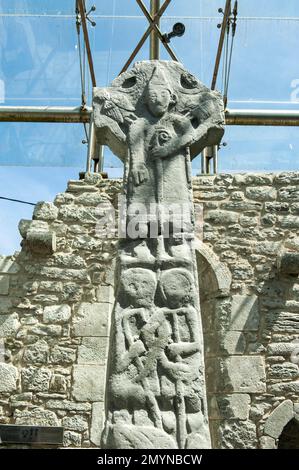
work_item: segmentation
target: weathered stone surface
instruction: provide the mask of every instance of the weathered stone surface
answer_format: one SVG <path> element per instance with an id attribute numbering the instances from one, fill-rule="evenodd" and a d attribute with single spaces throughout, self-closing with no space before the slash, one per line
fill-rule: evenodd
<path id="1" fill-rule="evenodd" d="M 277 383 L 277 384 L 269 386 L 268 389 L 269 393 L 285 395 L 291 395 L 298 396 L 299 392 L 299 382 L 297 381 L 293 381 L 291 382 Z"/>
<path id="2" fill-rule="evenodd" d="M 17 313 L 12 313 L 14 314 L 6 315 L 1 315 L 0 318 L 0 338 L 3 338 L 11 336 L 15 334 L 19 328 L 20 326 L 19 317 Z"/>
<path id="3" fill-rule="evenodd" d="M 15 423 L 16 425 L 39 426 L 59 426 L 60 424 L 59 420 L 54 412 L 48 410 L 44 410 L 40 408 L 36 408 L 32 410 L 26 410 L 22 411 L 18 410 L 15 411 L 15 416 L 16 420 Z"/>
<path id="4" fill-rule="evenodd" d="M 278 258 L 278 268 L 280 272 L 287 274 L 299 274 L 299 253 L 297 252 L 287 252 L 285 251 L 280 254 Z"/>
<path id="5" fill-rule="evenodd" d="M 276 191 L 273 187 L 269 186 L 262 186 L 258 187 L 249 187 L 247 188 L 245 193 L 246 195 L 249 199 L 253 199 L 259 201 L 268 201 L 275 200 L 277 195 Z"/>
<path id="6" fill-rule="evenodd" d="M 249 421 L 236 421 L 234 422 L 229 422 L 221 426 L 219 430 L 219 440 L 222 448 L 227 449 L 257 449 L 257 443 L 256 428 L 255 424 Z"/>
<path id="7" fill-rule="evenodd" d="M 38 202 L 35 207 L 33 215 L 33 219 L 38 219 L 46 221 L 52 221 L 56 219 L 58 215 L 58 209 L 53 203 L 49 202 Z"/>
<path id="8" fill-rule="evenodd" d="M 77 316 L 74 319 L 73 327 L 75 336 L 90 336 L 94 337 L 99 336 L 108 336 L 109 317 L 111 313 L 111 308 L 110 304 L 106 303 L 88 303 L 84 302 L 79 307 Z"/>
<path id="9" fill-rule="evenodd" d="M 49 400 L 47 403 L 47 408 L 58 410 L 72 411 L 77 412 L 88 413 L 91 409 L 91 404 L 89 403 L 77 403 L 73 401 L 61 400 Z"/>
<path id="10" fill-rule="evenodd" d="M 260 439 L 260 445 L 261 449 L 275 449 L 277 448 L 275 439 L 272 438 L 268 436 L 262 436 Z"/>
<path id="11" fill-rule="evenodd" d="M 207 213 L 207 214 L 205 218 L 206 221 L 209 221 L 215 224 L 232 224 L 237 223 L 239 219 L 239 215 L 238 213 L 220 210 L 212 210 Z"/>
<path id="12" fill-rule="evenodd" d="M 269 376 L 269 378 L 273 379 L 282 380 L 296 380 L 299 376 L 299 370 L 298 365 L 291 362 L 285 362 L 282 364 L 275 364 L 270 367 L 268 372 Z"/>
<path id="13" fill-rule="evenodd" d="M 0 275 L 0 295 L 7 295 L 9 292 L 9 276 L 7 275 Z"/>
<path id="14" fill-rule="evenodd" d="M 298 229 L 299 227 L 299 216 L 294 216 L 290 215 L 290 216 L 281 217 L 280 220 L 280 224 L 282 228 L 289 229 Z"/>
<path id="15" fill-rule="evenodd" d="M 240 394 L 236 393 L 232 395 L 215 396 L 210 399 L 210 419 L 224 420 L 236 419 L 245 420 L 249 418 L 250 402 L 251 402 L 250 395 L 246 394 Z"/>
<path id="16" fill-rule="evenodd" d="M 30 363 L 34 364 L 32 365 L 39 364 L 43 364 L 47 363 L 49 348 L 48 343 L 44 340 L 39 340 L 34 344 L 29 346 L 25 349 L 23 358 L 25 362 Z"/>
<path id="17" fill-rule="evenodd" d="M 17 368 L 10 364 L 0 363 L 0 393 L 2 392 L 7 393 L 12 392 L 16 390 L 17 386 L 18 371 Z"/>
<path id="18" fill-rule="evenodd" d="M 87 365 L 75 365 L 73 369 L 73 390 L 72 388 L 73 397 L 78 401 L 86 401 L 95 402 L 104 400 L 105 382 L 105 367 L 101 366 Z"/>
<path id="19" fill-rule="evenodd" d="M 19 272 L 20 268 L 19 264 L 18 264 L 13 256 L 1 256 L 0 254 L 0 273 L 2 273 L 15 274 Z"/>
<path id="20" fill-rule="evenodd" d="M 232 308 L 230 330 L 245 331 L 249 330 L 254 331 L 258 330 L 259 324 L 259 320 L 258 301 L 256 295 L 246 296 L 248 295 L 234 295 L 232 299 Z"/>
<path id="21" fill-rule="evenodd" d="M 56 346 L 51 350 L 50 360 L 52 363 L 63 364 L 72 364 L 75 362 L 76 358 L 76 350 L 74 349 L 60 346 Z"/>
<path id="22" fill-rule="evenodd" d="M 288 201 L 290 202 L 299 201 L 299 186 L 290 186 L 286 188 L 284 188 L 279 190 L 279 198 L 283 201 Z"/>
<path id="23" fill-rule="evenodd" d="M 262 357 L 248 356 L 232 356 L 226 360 L 225 364 L 226 368 L 227 378 L 225 376 L 224 378 L 226 385 L 225 389 L 240 393 L 264 393 L 266 389 L 265 379 L 266 381 L 265 372 L 265 366 Z"/>
<path id="24" fill-rule="evenodd" d="M 102 337 L 84 337 L 81 344 L 78 349 L 78 364 L 100 364 L 104 365 L 107 361 L 108 349 L 108 338 Z"/>
<path id="25" fill-rule="evenodd" d="M 264 429 L 264 433 L 269 436 L 275 439 L 278 439 L 283 430 L 286 425 L 294 416 L 293 404 L 291 400 L 286 400 L 277 407 L 275 409 L 271 414 L 265 423 Z"/>
<path id="26" fill-rule="evenodd" d="M 101 303 L 110 303 L 110 304 L 114 303 L 114 292 L 112 286 L 111 286 L 102 285 L 97 288 L 96 293 L 97 301 Z"/>
<path id="27" fill-rule="evenodd" d="M 43 315 L 43 319 L 45 323 L 67 323 L 71 316 L 71 309 L 69 305 L 55 305 L 51 306 L 45 307 Z"/>
<path id="28" fill-rule="evenodd" d="M 221 343 L 221 351 L 231 355 L 243 354 L 245 350 L 246 346 L 246 342 L 245 338 L 243 334 L 237 331 L 231 331 L 226 333 L 222 342 Z"/>
<path id="29" fill-rule="evenodd" d="M 93 444 L 97 446 L 101 446 L 101 436 L 103 431 L 104 425 L 104 407 L 102 402 L 97 402 L 99 403 L 93 403 L 92 408 L 92 417 L 91 426 L 90 439 Z"/>
<path id="30" fill-rule="evenodd" d="M 62 422 L 62 426 L 66 429 L 68 430 L 82 432 L 88 429 L 88 423 L 86 419 L 80 415 L 74 415 L 76 416 L 67 417 L 63 418 Z"/>
<path id="31" fill-rule="evenodd" d="M 44 392 L 48 391 L 51 375 L 51 370 L 44 368 L 31 367 L 27 368 L 22 368 L 22 382 L 24 390 L 39 392 Z"/>
<path id="32" fill-rule="evenodd" d="M 64 436 L 63 445 L 66 447 L 80 447 L 82 438 L 81 439 L 81 434 L 71 431 L 66 431 L 64 432 Z"/>

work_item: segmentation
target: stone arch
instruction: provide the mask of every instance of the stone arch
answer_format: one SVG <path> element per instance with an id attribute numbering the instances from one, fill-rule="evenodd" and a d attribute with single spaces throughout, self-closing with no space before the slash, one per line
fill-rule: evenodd
<path id="1" fill-rule="evenodd" d="M 289 448 L 299 448 L 299 404 L 295 404 L 290 400 L 285 400 L 274 409 L 265 422 L 264 427 L 264 434 L 261 440 L 261 448 L 282 448 L 286 449 Z"/>
<path id="2" fill-rule="evenodd" d="M 199 239 L 195 239 L 195 250 L 196 254 L 200 288 L 202 296 L 211 298 L 224 297 L 230 296 L 230 289 L 232 278 L 230 271 L 224 264 L 220 262 L 218 258 L 213 251 Z"/>
<path id="3" fill-rule="evenodd" d="M 204 341 L 204 351 L 206 370 L 207 398 L 212 444 L 212 448 L 217 448 L 221 447 L 218 438 L 218 430 L 221 420 L 218 409 L 217 400 L 217 390 L 215 378 L 215 361 L 219 363 L 220 345 L 222 341 L 221 332 L 219 329 L 218 316 L 222 316 L 220 312 L 229 311 L 231 303 L 231 294 L 230 289 L 232 278 L 230 271 L 218 258 L 212 249 L 196 238 L 195 243 L 195 249 L 198 272 L 198 284 L 200 296 L 200 302 Z"/>

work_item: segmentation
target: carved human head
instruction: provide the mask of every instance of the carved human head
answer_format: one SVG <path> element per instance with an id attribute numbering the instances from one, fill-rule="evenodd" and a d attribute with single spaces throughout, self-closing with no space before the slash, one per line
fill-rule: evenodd
<path id="1" fill-rule="evenodd" d="M 147 269 L 141 268 L 130 268 L 125 271 L 121 280 L 121 285 L 123 294 L 125 297 L 125 303 L 133 306 L 134 307 L 151 307 L 153 304 L 156 290 L 157 282 L 155 274 L 151 271 Z"/>
<path id="2" fill-rule="evenodd" d="M 168 110 L 170 105 L 175 102 L 175 96 L 172 91 L 170 85 L 165 76 L 161 68 L 157 67 L 154 68 L 152 76 L 149 81 L 146 90 L 146 103 L 151 114 L 156 117 L 160 117 L 164 115 Z"/>
<path id="3" fill-rule="evenodd" d="M 162 273 L 160 283 L 162 295 L 166 304 L 171 308 L 179 308 L 188 305 L 192 301 L 193 293 L 193 280 L 191 274 L 187 270 L 180 268 L 174 268 L 166 271 Z"/>

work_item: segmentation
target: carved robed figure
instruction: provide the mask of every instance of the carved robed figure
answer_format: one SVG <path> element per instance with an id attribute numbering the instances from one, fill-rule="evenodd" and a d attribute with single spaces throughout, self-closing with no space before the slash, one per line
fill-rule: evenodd
<path id="1" fill-rule="evenodd" d="M 102 441 L 105 448 L 182 448 L 207 448 L 211 446 L 207 411 L 202 332 L 195 255 L 193 247 L 194 218 L 193 213 L 190 160 L 206 146 L 218 144 L 223 134 L 224 115 L 222 99 L 218 92 L 209 90 L 178 63 L 162 61 L 137 62 L 131 70 L 119 76 L 108 89 L 94 88 L 94 119 L 98 142 L 109 146 L 125 164 L 124 191 L 126 198 L 126 236 L 120 241 L 116 277 L 116 300 L 113 312 L 106 400 L 107 409 Z"/>

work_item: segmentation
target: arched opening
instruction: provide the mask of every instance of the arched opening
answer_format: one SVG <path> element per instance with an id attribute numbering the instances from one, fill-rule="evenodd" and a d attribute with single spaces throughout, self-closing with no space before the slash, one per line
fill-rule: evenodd
<path id="1" fill-rule="evenodd" d="M 283 429 L 283 430 L 278 440 L 278 449 L 299 449 L 299 421 L 295 418 L 293 418 Z"/>
<path id="2" fill-rule="evenodd" d="M 220 448 L 220 444 L 218 438 L 218 430 L 220 419 L 215 403 L 217 403 L 217 391 L 215 390 L 214 361 L 218 361 L 218 350 L 220 342 L 220 338 L 217 323 L 217 312 L 224 308 L 226 304 L 230 302 L 230 297 L 231 275 L 227 267 L 221 263 L 213 251 L 206 245 L 197 239 L 195 242 L 195 249 L 198 272 L 198 283 L 202 324 L 204 341 L 204 357 L 206 373 L 207 399 L 208 404 L 209 422 L 213 449 Z"/>

